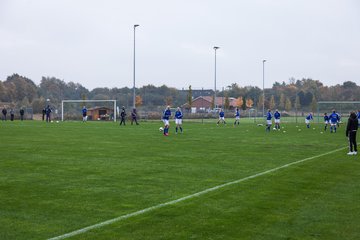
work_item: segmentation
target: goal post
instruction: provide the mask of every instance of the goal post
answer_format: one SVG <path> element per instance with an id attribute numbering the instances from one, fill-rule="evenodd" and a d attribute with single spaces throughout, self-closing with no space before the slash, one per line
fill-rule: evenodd
<path id="1" fill-rule="evenodd" d="M 338 113 L 339 113 L 341 117 L 348 117 L 350 112 L 353 111 L 357 112 L 360 108 L 360 101 L 321 101 L 317 102 L 317 114 L 318 122 L 321 122 L 323 118 L 322 118 L 324 113 L 327 113 L 328 115 L 334 110 Z"/>
<path id="2" fill-rule="evenodd" d="M 61 105 L 61 121 L 64 121 L 64 104 L 77 104 L 79 107 L 80 105 L 78 104 L 92 103 L 99 103 L 103 105 L 105 103 L 110 103 L 109 108 L 111 107 L 113 115 L 113 121 L 116 122 L 117 111 L 116 100 L 62 100 Z M 75 114 L 81 115 L 81 108 L 80 110 L 78 109 L 75 113 Z M 82 104 L 81 107 L 82 109 Z M 92 119 L 95 120 L 97 119 Z M 99 107 L 98 105 L 97 107 Z"/>

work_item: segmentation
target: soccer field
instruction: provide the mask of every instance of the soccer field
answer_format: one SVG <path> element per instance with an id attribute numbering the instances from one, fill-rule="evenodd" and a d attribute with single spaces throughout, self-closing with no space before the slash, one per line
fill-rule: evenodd
<path id="1" fill-rule="evenodd" d="M 343 125 L 336 134 L 322 133 L 323 124 L 312 124 L 311 129 L 306 129 L 303 123 L 283 124 L 283 130 L 266 133 L 264 127 L 253 123 L 242 123 L 238 126 L 218 126 L 214 123 L 184 123 L 184 133 L 175 135 L 173 125 L 167 138 L 158 130 L 162 122 L 144 122 L 137 126 L 121 126 L 112 122 L 73 122 L 47 123 L 37 121 L 11 122 L 0 122 L 0 239 L 163 239 L 337 239 L 360 239 L 360 156 L 347 156 L 347 145 Z"/>

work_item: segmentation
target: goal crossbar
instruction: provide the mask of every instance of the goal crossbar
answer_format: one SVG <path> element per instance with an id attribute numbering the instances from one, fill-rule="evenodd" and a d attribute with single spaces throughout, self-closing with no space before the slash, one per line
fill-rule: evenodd
<path id="1" fill-rule="evenodd" d="M 116 100 L 62 100 L 61 107 L 61 120 L 64 121 L 64 103 L 77 103 L 81 102 L 79 103 L 92 102 L 113 102 L 114 110 L 114 122 L 116 122 Z"/>

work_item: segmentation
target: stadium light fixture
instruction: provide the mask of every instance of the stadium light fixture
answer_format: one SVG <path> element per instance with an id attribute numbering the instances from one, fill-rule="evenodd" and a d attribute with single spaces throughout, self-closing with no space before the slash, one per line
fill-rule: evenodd
<path id="1" fill-rule="evenodd" d="M 133 48 L 134 46 L 133 51 L 133 108 L 135 108 L 136 95 L 135 94 L 135 31 L 136 27 L 140 26 L 141 25 L 135 24 L 134 27 L 134 44 Z"/>
<path id="2" fill-rule="evenodd" d="M 216 97 L 216 83 L 217 73 L 216 69 L 217 71 L 217 67 L 216 62 L 217 64 L 216 53 L 217 49 L 221 48 L 216 46 L 215 46 L 213 47 L 215 54 L 215 67 L 214 80 L 215 84 L 214 82 L 214 104 L 215 108 L 217 108 Z"/>
<path id="3" fill-rule="evenodd" d="M 264 68 L 266 60 L 261 61 L 263 62 L 263 117 L 265 117 L 265 98 L 264 83 L 265 80 L 264 75 L 265 77 L 264 72 Z"/>

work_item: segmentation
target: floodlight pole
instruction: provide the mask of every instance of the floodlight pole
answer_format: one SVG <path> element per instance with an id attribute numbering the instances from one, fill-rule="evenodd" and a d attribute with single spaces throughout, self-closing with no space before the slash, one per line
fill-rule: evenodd
<path id="1" fill-rule="evenodd" d="M 215 54 L 215 66 L 214 79 L 214 83 L 215 81 L 214 86 L 214 107 L 217 108 L 216 95 L 216 84 L 217 70 L 217 66 L 216 62 L 217 64 L 216 53 L 217 49 L 221 48 L 216 46 L 215 46 L 213 47 Z"/>
<path id="2" fill-rule="evenodd" d="M 134 27 L 134 38 L 133 53 L 133 108 L 135 108 L 136 95 L 135 94 L 135 31 L 136 27 L 140 26 L 137 24 L 135 24 Z"/>
<path id="3" fill-rule="evenodd" d="M 264 84 L 265 76 L 264 72 L 264 68 L 266 60 L 261 61 L 263 62 L 263 117 L 265 117 L 265 97 Z"/>

